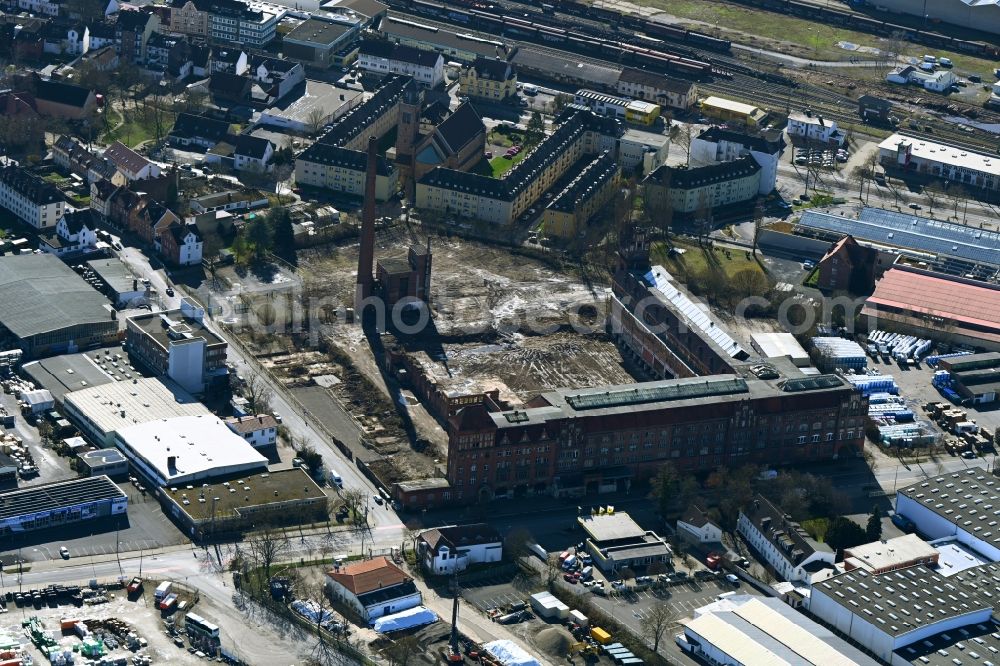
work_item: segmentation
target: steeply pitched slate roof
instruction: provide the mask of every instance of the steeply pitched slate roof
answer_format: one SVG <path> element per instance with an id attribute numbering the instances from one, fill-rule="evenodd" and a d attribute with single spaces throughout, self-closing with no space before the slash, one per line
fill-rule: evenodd
<path id="1" fill-rule="evenodd" d="M 102 179 L 93 184 L 96 189 L 97 194 L 99 198 L 106 200 L 115 193 L 119 186 L 114 185 L 110 180 Z"/>
<path id="2" fill-rule="evenodd" d="M 139 154 L 126 146 L 119 141 L 115 141 L 112 145 L 107 148 L 103 156 L 112 162 L 120 169 L 127 171 L 137 172 L 144 168 L 150 164 L 149 160 Z"/>
<path id="3" fill-rule="evenodd" d="M 692 503 L 684 513 L 679 522 L 683 522 L 696 528 L 702 527 L 712 522 L 707 513 L 701 506 L 696 503 Z"/>
<path id="4" fill-rule="evenodd" d="M 437 131 L 453 152 L 457 152 L 469 142 L 485 130 L 485 126 L 480 116 L 471 103 L 465 102 L 438 126 Z"/>
<path id="5" fill-rule="evenodd" d="M 0 115 L 16 117 L 24 116 L 31 117 L 35 117 L 38 115 L 34 96 L 26 92 L 11 92 L 0 93 Z"/>
<path id="6" fill-rule="evenodd" d="M 117 29 L 138 32 L 144 30 L 150 19 L 151 14 L 143 11 L 127 10 L 121 10 L 117 16 Z"/>
<path id="7" fill-rule="evenodd" d="M 439 52 L 421 49 L 389 41 L 379 40 L 363 40 L 359 50 L 359 54 L 405 62 L 426 67 L 434 67 L 442 57 Z"/>
<path id="8" fill-rule="evenodd" d="M 194 225 L 188 225 L 174 224 L 168 228 L 168 231 L 172 236 L 178 246 L 185 244 L 185 239 L 189 234 L 193 234 L 195 237 L 195 242 L 201 241 L 201 236 L 196 226 Z"/>
<path id="9" fill-rule="evenodd" d="M 455 431 L 459 431 L 463 432 L 481 430 L 489 430 L 494 428 L 494 423 L 487 409 L 482 405 L 471 405 L 462 409 L 450 419 L 452 427 Z"/>
<path id="10" fill-rule="evenodd" d="M 234 155 L 241 155 L 260 160 L 264 158 L 268 145 L 272 145 L 269 140 L 251 135 L 244 134 L 237 136 L 234 148 Z"/>
<path id="11" fill-rule="evenodd" d="M 369 560 L 349 563 L 337 570 L 331 570 L 326 573 L 330 578 L 339 583 L 356 596 L 403 583 L 412 580 L 407 574 L 398 567 L 387 560 L 383 555 Z"/>
<path id="12" fill-rule="evenodd" d="M 786 145 L 782 136 L 778 136 L 774 139 L 768 139 L 763 136 L 754 136 L 741 132 L 712 126 L 706 129 L 699 134 L 696 138 L 714 143 L 725 141 L 731 143 L 737 143 L 749 150 L 770 154 L 783 150 Z"/>
<path id="13" fill-rule="evenodd" d="M 655 183 L 663 183 L 669 180 L 670 188 L 687 189 L 726 181 L 747 176 L 760 171 L 761 167 L 750 155 L 737 160 L 691 168 L 662 165 L 646 178 Z"/>
<path id="14" fill-rule="evenodd" d="M 37 79 L 35 85 L 35 95 L 36 99 L 82 108 L 86 105 L 93 92 L 88 88 L 49 79 Z"/>
<path id="15" fill-rule="evenodd" d="M 502 542 L 502 538 L 497 529 L 487 523 L 475 523 L 473 524 L 436 528 L 423 532 L 420 536 L 436 554 L 440 546 L 445 545 L 452 550 L 464 547 Z"/>
<path id="16" fill-rule="evenodd" d="M 481 56 L 477 56 L 472 66 L 476 72 L 478 77 L 498 81 L 504 81 L 513 78 L 515 75 L 513 67 L 507 61 L 497 58 L 489 58 Z"/>
<path id="17" fill-rule="evenodd" d="M 244 98 L 248 93 L 252 82 L 246 77 L 224 72 L 218 72 L 211 75 L 209 85 L 210 91 L 214 94 L 219 94 L 228 96 L 232 98 Z"/>
<path id="18" fill-rule="evenodd" d="M 878 254 L 877 250 L 860 245 L 852 236 L 848 235 L 843 238 L 832 246 L 820 261 L 824 261 L 838 254 L 845 249 L 848 261 L 853 266 L 858 266 L 870 263 L 874 263 Z"/>
<path id="19" fill-rule="evenodd" d="M 64 214 L 63 218 L 70 234 L 74 235 L 78 233 L 85 227 L 88 229 L 96 229 L 97 225 L 94 216 L 94 211 L 88 207 L 84 209 L 70 211 Z"/>
<path id="20" fill-rule="evenodd" d="M 45 205 L 65 200 L 58 188 L 19 166 L 9 165 L 0 169 L 0 181 L 36 205 Z"/>
<path id="21" fill-rule="evenodd" d="M 228 135 L 230 126 L 227 122 L 188 113 L 179 113 L 170 134 L 174 136 L 189 138 L 201 138 L 217 142 L 223 139 Z"/>

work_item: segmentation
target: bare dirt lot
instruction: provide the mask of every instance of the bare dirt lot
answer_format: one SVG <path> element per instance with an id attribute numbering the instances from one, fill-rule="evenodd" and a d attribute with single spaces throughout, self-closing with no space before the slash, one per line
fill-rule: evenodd
<path id="1" fill-rule="evenodd" d="M 586 335 L 565 331 L 539 336 L 516 334 L 492 344 L 467 343 L 443 346 L 445 359 L 441 360 L 427 358 L 424 367 L 433 372 L 434 376 L 458 386 L 463 382 L 486 378 L 495 378 L 504 384 L 520 402 L 526 402 L 539 393 L 557 388 L 579 388 L 593 385 L 627 383 L 635 381 L 623 365 L 621 355 L 615 344 L 602 334 Z"/>
<path id="2" fill-rule="evenodd" d="M 562 266 L 542 255 L 531 257 L 468 240 L 432 236 L 431 325 L 419 335 L 368 340 L 357 323 L 348 321 L 335 309 L 353 305 L 356 279 L 358 244 L 326 247 L 300 251 L 294 290 L 257 295 L 250 309 L 267 311 L 274 325 L 269 332 L 249 327 L 242 337 L 266 367 L 314 414 L 322 418 L 323 406 L 333 399 L 346 406 L 365 432 L 364 444 L 385 460 L 370 462 L 385 483 L 438 475 L 446 453 L 447 438 L 440 422 L 390 375 L 378 359 L 396 344 L 426 353 L 428 371 L 460 385 L 463 381 L 496 380 L 509 388 L 515 402 L 522 402 L 545 390 L 633 381 L 613 343 L 604 335 L 602 315 L 607 303 L 607 285 L 588 283 L 577 266 Z M 426 239 L 399 225 L 378 231 L 375 260 L 402 259 L 412 244 L 426 245 Z M 303 310 L 295 321 L 290 313 L 301 304 Z"/>

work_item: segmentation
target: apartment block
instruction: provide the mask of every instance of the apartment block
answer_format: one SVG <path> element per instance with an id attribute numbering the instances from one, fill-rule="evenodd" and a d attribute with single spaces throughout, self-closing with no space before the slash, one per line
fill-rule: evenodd
<path id="1" fill-rule="evenodd" d="M 54 227 L 67 209 L 67 205 L 60 191 L 53 185 L 45 181 L 36 175 L 17 165 L 8 165 L 0 169 L 0 205 L 25 222 L 37 229 L 43 229 L 47 227 Z"/>

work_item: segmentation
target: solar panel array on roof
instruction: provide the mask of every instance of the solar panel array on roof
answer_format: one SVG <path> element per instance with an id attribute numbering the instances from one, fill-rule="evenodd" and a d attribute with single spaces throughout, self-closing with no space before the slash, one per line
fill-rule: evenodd
<path id="1" fill-rule="evenodd" d="M 733 358 L 741 357 L 746 353 L 740 345 L 714 322 L 702 308 L 672 284 L 673 278 L 662 266 L 653 266 L 651 271 L 644 276 L 647 283 L 656 288 L 664 297 L 670 303 L 688 319 L 691 325 L 702 331 L 724 350 L 726 354 Z"/>
<path id="2" fill-rule="evenodd" d="M 748 392 L 746 381 L 741 378 L 687 382 L 643 388 L 636 388 L 570 395 L 566 397 L 566 402 L 576 410 L 582 410 L 630 405 L 742 393 Z"/>
<path id="3" fill-rule="evenodd" d="M 852 236 L 862 240 L 916 250 L 933 254 L 961 259 L 975 263 L 1000 266 L 1000 233 L 883 209 L 865 207 L 857 220 L 812 210 L 805 211 L 800 219 L 799 224 L 805 227 Z"/>
<path id="4" fill-rule="evenodd" d="M 0 521 L 28 514 L 40 513 L 107 500 L 124 497 L 124 493 L 105 475 L 71 480 L 45 485 L 17 489 L 0 494 Z"/>

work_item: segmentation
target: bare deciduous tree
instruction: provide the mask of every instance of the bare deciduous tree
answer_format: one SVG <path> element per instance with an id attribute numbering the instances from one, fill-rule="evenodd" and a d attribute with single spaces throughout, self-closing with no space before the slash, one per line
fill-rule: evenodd
<path id="1" fill-rule="evenodd" d="M 642 635 L 653 642 L 653 651 L 657 653 L 659 645 L 661 639 L 666 632 L 674 618 L 674 614 L 670 606 L 664 603 L 660 603 L 653 606 L 646 611 L 640 623 Z"/>
<path id="2" fill-rule="evenodd" d="M 270 580 L 272 567 L 289 548 L 288 541 L 284 534 L 277 530 L 268 528 L 255 533 L 246 540 L 255 564 L 263 570 L 264 578 L 263 584 L 267 584 Z"/>
<path id="3" fill-rule="evenodd" d="M 273 392 L 267 383 L 262 374 L 255 373 L 249 373 L 245 380 L 245 384 L 243 388 L 243 393 L 250 404 L 250 409 L 256 414 L 270 412 L 270 402 L 273 396 Z"/>
<path id="4" fill-rule="evenodd" d="M 365 500 L 365 494 L 363 490 L 359 488 L 344 489 L 340 494 L 344 505 L 351 515 L 351 518 L 355 525 L 362 525 L 366 519 L 361 510 Z"/>
<path id="5" fill-rule="evenodd" d="M 422 652 L 422 647 L 419 640 L 416 636 L 411 635 L 404 636 L 392 642 L 383 652 L 392 666 L 407 666 L 411 659 Z"/>

